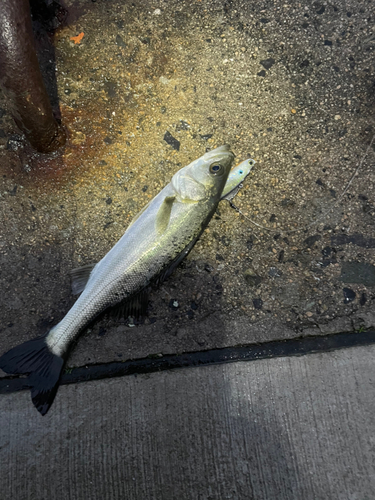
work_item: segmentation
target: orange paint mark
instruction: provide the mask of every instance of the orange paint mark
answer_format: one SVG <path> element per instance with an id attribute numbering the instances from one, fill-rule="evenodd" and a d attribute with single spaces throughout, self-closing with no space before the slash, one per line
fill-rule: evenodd
<path id="1" fill-rule="evenodd" d="M 75 44 L 79 44 L 81 41 L 84 35 L 84 32 L 82 32 L 78 35 L 73 37 L 70 37 L 70 40 L 74 41 Z"/>

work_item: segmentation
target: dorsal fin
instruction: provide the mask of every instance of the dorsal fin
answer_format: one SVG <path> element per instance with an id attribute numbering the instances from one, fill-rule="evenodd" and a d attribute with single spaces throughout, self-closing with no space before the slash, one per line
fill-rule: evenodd
<path id="1" fill-rule="evenodd" d="M 76 295 L 83 291 L 89 279 L 91 272 L 95 266 L 95 262 L 90 264 L 87 264 L 79 268 L 74 269 L 70 271 L 71 279 L 71 289 L 73 294 Z"/>

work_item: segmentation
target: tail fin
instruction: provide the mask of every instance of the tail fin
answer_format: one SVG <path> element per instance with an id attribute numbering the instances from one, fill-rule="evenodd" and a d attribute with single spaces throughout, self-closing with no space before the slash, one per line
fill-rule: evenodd
<path id="1" fill-rule="evenodd" d="M 33 403 L 37 409 L 42 415 L 46 414 L 53 402 L 57 391 L 62 370 L 64 363 L 64 359 L 60 356 L 53 354 L 46 343 L 44 336 L 26 342 L 20 345 L 15 347 L 0 357 L 0 368 L 10 374 L 30 374 L 28 379 L 31 389 L 31 395 Z"/>

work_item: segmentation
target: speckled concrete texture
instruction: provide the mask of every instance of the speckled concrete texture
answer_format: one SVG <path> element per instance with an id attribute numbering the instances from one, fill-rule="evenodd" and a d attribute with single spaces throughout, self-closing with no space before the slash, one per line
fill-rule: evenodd
<path id="1" fill-rule="evenodd" d="M 62 318 L 74 301 L 70 291 L 69 270 L 101 259 L 121 236 L 132 218 L 170 179 L 178 169 L 214 146 L 229 142 L 239 161 L 251 156 L 258 162 L 235 201 L 244 216 L 222 202 L 210 225 L 186 261 L 160 289 L 151 293 L 149 314 L 143 324 L 129 327 L 132 322 L 104 317 L 86 331 L 68 362 L 72 366 L 158 354 L 190 351 L 373 326 L 374 270 L 374 148 L 369 146 L 374 133 L 373 5 L 369 2 L 321 3 L 317 2 L 167 1 L 146 2 L 86 1 L 65 1 L 68 17 L 51 38 L 54 56 L 48 63 L 54 69 L 62 119 L 71 139 L 61 152 L 49 157 L 34 154 L 16 135 L 4 101 L 0 95 L 0 213 L 2 232 L 0 242 L 1 285 L 0 310 L 0 352 L 29 338 L 42 334 Z"/>

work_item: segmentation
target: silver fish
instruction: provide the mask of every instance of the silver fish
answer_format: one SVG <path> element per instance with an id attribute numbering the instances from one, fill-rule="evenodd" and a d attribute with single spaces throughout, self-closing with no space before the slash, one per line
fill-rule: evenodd
<path id="1" fill-rule="evenodd" d="M 33 403 L 42 415 L 47 414 L 56 394 L 61 374 L 70 346 L 84 328 L 99 314 L 108 308 L 124 301 L 127 313 L 138 315 L 144 313 L 147 305 L 146 292 L 150 284 L 163 281 L 177 266 L 190 251 L 212 217 L 220 200 L 234 157 L 228 146 L 224 145 L 209 152 L 177 172 L 167 186 L 153 198 L 133 220 L 122 237 L 100 262 L 94 266 L 87 266 L 73 272 L 73 289 L 75 293 L 82 293 L 65 317 L 44 336 L 29 341 L 10 350 L 0 358 L 0 368 L 10 374 L 27 373 Z"/>
<path id="2" fill-rule="evenodd" d="M 245 160 L 238 165 L 232 168 L 230 172 L 223 191 L 222 193 L 221 200 L 225 199 L 226 200 L 230 201 L 236 196 L 239 191 L 243 186 L 242 183 L 249 174 L 252 168 L 255 165 L 256 161 L 250 158 Z"/>

